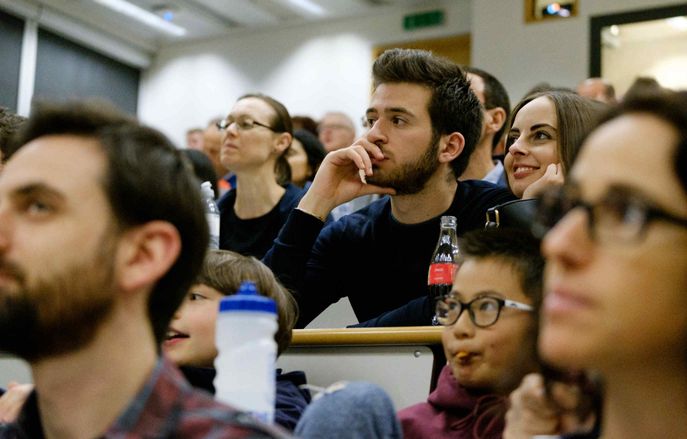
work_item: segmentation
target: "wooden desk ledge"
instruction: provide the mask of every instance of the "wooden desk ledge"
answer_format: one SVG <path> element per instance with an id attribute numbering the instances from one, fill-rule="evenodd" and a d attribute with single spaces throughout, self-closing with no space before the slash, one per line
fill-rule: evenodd
<path id="1" fill-rule="evenodd" d="M 357 328 L 309 329 L 299 329 L 293 330 L 291 347 L 307 347 L 360 346 L 427 345 L 441 344 L 441 334 L 444 328 L 440 326 L 420 326 L 416 327 L 391 327 Z"/>

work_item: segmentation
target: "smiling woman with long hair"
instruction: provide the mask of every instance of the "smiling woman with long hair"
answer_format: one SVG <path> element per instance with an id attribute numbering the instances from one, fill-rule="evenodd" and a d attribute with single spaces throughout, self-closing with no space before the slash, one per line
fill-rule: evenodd
<path id="1" fill-rule="evenodd" d="M 576 154 L 583 138 L 591 129 L 598 114 L 606 108 L 604 104 L 582 97 L 572 92 L 557 90 L 551 90 L 528 95 L 515 106 L 508 123 L 506 148 L 507 152 L 504 163 L 509 189 L 519 198 L 532 198 L 544 188 L 551 185 L 562 184 Z"/>

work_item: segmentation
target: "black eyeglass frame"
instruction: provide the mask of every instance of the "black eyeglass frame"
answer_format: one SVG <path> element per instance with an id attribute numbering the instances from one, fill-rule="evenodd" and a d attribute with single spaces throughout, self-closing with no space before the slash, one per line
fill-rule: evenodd
<path id="1" fill-rule="evenodd" d="M 499 320 L 501 312 L 504 308 L 516 309 L 533 313 L 534 309 L 532 305 L 492 296 L 481 296 L 473 299 L 466 303 L 456 299 L 448 295 L 437 302 L 435 309 L 435 319 L 437 323 L 443 326 L 451 326 L 455 324 L 466 309 L 467 309 L 471 321 L 476 327 L 485 328 L 492 326 Z M 498 308 L 494 320 L 488 324 L 477 324 L 475 313 L 472 308 L 472 304 L 485 299 L 492 300 L 498 304 Z M 441 307 L 442 303 L 445 303 L 449 300 L 460 305 L 460 310 L 451 322 L 442 322 L 443 317 L 440 316 Z"/>
<path id="2" fill-rule="evenodd" d="M 586 213 L 588 232 L 593 239 L 599 241 L 606 241 L 606 239 L 600 239 L 597 227 L 599 214 L 596 210 L 615 202 L 623 201 L 626 213 L 628 207 L 638 208 L 642 214 L 641 221 L 637 230 L 630 239 L 625 238 L 622 242 L 636 242 L 642 240 L 650 223 L 657 220 L 662 220 L 682 227 L 687 228 L 687 218 L 681 218 L 666 211 L 639 197 L 634 197 L 625 190 L 610 191 L 596 203 L 585 202 L 579 196 L 579 192 L 574 186 L 564 185 L 564 186 L 547 190 L 538 197 L 538 208 L 532 226 L 532 233 L 541 238 L 558 223 L 574 210 L 581 207 Z M 562 201 L 566 202 L 565 208 L 561 208 Z M 556 215 L 552 214 L 553 210 L 557 210 Z M 554 221 L 553 216 L 559 217 Z M 555 202 L 556 209 L 552 208 Z M 576 193 L 574 197 L 569 194 Z M 541 220 L 546 216 L 546 221 Z"/>
<path id="3" fill-rule="evenodd" d="M 270 126 L 256 121 L 251 119 L 241 121 L 233 120 L 230 123 L 227 119 L 223 119 L 215 124 L 218 129 L 222 131 L 227 129 L 234 123 L 236 123 L 237 127 L 240 131 L 245 131 L 253 129 L 257 126 L 263 127 L 268 129 L 273 132 L 277 132 L 274 128 Z M 246 126 L 248 121 L 250 126 Z"/>

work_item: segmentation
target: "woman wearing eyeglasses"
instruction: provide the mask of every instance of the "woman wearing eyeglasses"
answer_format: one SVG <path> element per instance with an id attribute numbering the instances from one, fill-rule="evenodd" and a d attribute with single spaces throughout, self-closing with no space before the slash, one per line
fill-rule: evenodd
<path id="1" fill-rule="evenodd" d="M 220 210 L 220 248 L 260 258 L 267 252 L 289 213 L 297 204 L 303 192 L 295 186 L 287 183 L 290 179 L 290 168 L 285 156 L 292 142 L 292 123 L 288 111 L 281 103 L 270 97 L 258 94 L 248 94 L 239 98 L 226 118 L 218 123 L 218 127 L 223 131 L 220 155 L 221 163 L 236 175 L 237 186 L 222 197 L 217 204 Z"/>
<path id="2" fill-rule="evenodd" d="M 599 437 L 606 439 L 635 438 L 687 438 L 687 265 L 687 98 L 668 92 L 626 100 L 605 117 L 586 141 L 564 187 L 544 194 L 540 202 L 539 224 L 542 230 L 550 228 L 543 241 L 542 249 L 547 261 L 539 343 L 540 354 L 548 363 L 560 368 L 582 369 L 599 373 L 604 385 Z M 562 412 L 540 394 L 534 385 L 520 392 L 512 402 L 520 418 L 509 415 L 509 426 L 504 437 L 517 438 L 538 434 L 560 433 L 556 419 Z M 527 416 L 551 421 L 549 431 L 527 431 L 527 426 L 517 422 Z"/>

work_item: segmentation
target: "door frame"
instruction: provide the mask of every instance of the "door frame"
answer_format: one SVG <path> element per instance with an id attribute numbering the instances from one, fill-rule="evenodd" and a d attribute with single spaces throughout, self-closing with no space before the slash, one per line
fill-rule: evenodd
<path id="1" fill-rule="evenodd" d="M 680 16 L 687 16 L 687 3 L 670 6 L 645 9 L 627 12 L 590 17 L 590 54 L 589 77 L 601 77 L 602 29 L 614 25 L 618 25 L 649 21 Z"/>

